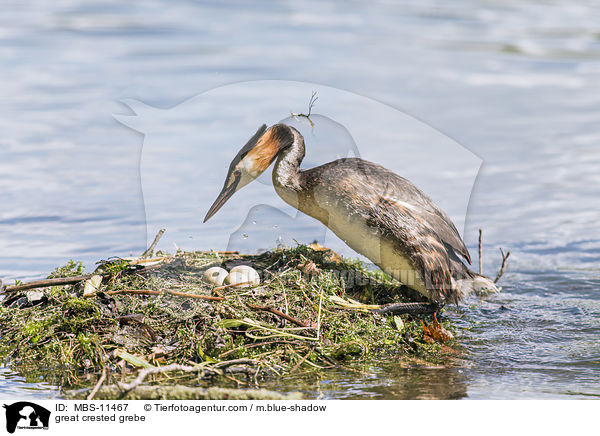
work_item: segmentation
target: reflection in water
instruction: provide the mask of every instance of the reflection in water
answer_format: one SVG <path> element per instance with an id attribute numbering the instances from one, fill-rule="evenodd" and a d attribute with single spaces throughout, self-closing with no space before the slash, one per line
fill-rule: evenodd
<path id="1" fill-rule="evenodd" d="M 6 367 L 2 366 L 0 369 L 0 376 L 3 381 L 0 385 L 0 399 L 13 400 L 16 398 L 37 398 L 41 399 L 58 398 L 60 397 L 59 389 L 46 382 L 40 382 L 38 376 L 29 374 L 29 378 L 23 375 L 17 374 Z"/>
<path id="2" fill-rule="evenodd" d="M 463 398 L 467 396 L 467 379 L 461 368 L 429 367 L 411 366 L 390 362 L 371 367 L 359 367 L 360 371 L 368 374 L 341 369 L 329 370 L 321 374 L 314 373 L 302 376 L 287 376 L 275 381 L 268 381 L 263 385 L 265 388 L 289 391 L 299 390 L 311 398 L 334 399 L 437 399 L 445 400 Z"/>

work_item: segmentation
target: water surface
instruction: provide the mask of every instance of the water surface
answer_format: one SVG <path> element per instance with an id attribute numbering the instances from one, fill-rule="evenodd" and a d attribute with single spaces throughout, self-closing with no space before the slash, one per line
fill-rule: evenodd
<path id="1" fill-rule="evenodd" d="M 0 76 L 2 87 L 0 158 L 0 279 L 36 279 L 70 258 L 82 260 L 90 268 L 97 259 L 142 252 L 146 244 L 146 217 L 139 169 L 144 137 L 116 121 L 112 114 L 132 114 L 120 101 L 131 98 L 165 110 L 214 87 L 250 80 L 295 80 L 337 88 L 387 104 L 469 150 L 483 161 L 464 221 L 464 239 L 474 255 L 478 228 L 484 228 L 484 271 L 492 275 L 498 270 L 500 245 L 512 252 L 501 294 L 484 301 L 474 299 L 448 313 L 458 325 L 458 338 L 466 350 L 465 363 L 459 368 L 408 370 L 388 364 L 372 369 L 373 377 L 334 372 L 308 393 L 334 398 L 594 398 L 600 396 L 600 237 L 598 232 L 600 171 L 600 9 L 596 3 L 560 1 L 536 2 L 459 1 L 389 2 L 233 2 L 149 1 L 140 6 L 116 1 L 73 1 L 51 2 L 35 1 L 5 5 L 0 20 Z M 244 142 L 211 147 L 202 142 L 202 159 L 215 163 L 215 173 L 207 178 L 180 160 L 176 142 L 165 142 L 162 164 L 192 178 L 186 191 L 153 193 L 166 222 L 180 223 L 176 240 L 166 238 L 161 248 L 219 248 L 210 240 L 216 233 L 201 226 L 201 218 L 221 186 L 228 161 Z M 56 389 L 44 384 L 28 383 L 4 369 L 0 386 L 2 396 L 55 397 Z M 449 187 L 465 170 L 456 163 L 445 172 L 449 185 L 435 183 L 436 200 L 460 220 L 460 210 L 452 211 L 456 192 Z M 402 170 L 404 144 L 379 142 L 370 146 L 391 166 Z M 246 187 L 244 201 L 255 204 L 278 200 L 267 184 Z M 241 138 L 248 138 L 263 120 L 254 119 L 249 109 L 247 125 L 226 127 Z M 222 213 L 217 218 L 225 230 L 241 226 L 240 215 Z M 193 127 L 195 113 L 172 129 L 183 137 Z M 350 130 L 369 124 L 348 109 Z M 314 226 L 294 228 L 298 240 L 314 236 Z M 229 232 L 220 235 L 224 247 L 229 241 Z M 430 152 L 431 162 L 441 158 Z M 265 94 L 265 101 L 279 98 Z"/>

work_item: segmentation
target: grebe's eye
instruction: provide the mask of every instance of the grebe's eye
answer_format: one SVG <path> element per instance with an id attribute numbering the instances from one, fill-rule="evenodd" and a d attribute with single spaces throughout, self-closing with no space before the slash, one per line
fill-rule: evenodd
<path id="1" fill-rule="evenodd" d="M 235 170 L 234 170 L 233 174 L 235 177 L 239 177 L 241 174 L 241 170 L 237 169 Z"/>

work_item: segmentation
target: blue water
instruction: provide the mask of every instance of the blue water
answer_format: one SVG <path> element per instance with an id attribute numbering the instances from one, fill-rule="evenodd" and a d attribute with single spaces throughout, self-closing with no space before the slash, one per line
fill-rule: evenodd
<path id="1" fill-rule="evenodd" d="M 467 351 L 463 366 L 437 376 L 429 375 L 407 387 L 407 373 L 374 367 L 375 378 L 335 374 L 324 391 L 332 398 L 361 397 L 410 398 L 444 397 L 477 398 L 588 398 L 600 395 L 600 235 L 598 229 L 600 180 L 600 9 L 595 2 L 478 2 L 473 0 L 405 2 L 232 2 L 150 1 L 137 5 L 116 1 L 72 1 L 54 2 L 33 1 L 4 5 L 0 20 L 0 278 L 6 282 L 40 277 L 70 258 L 81 260 L 89 267 L 104 257 L 141 253 L 157 227 L 168 227 L 160 248 L 225 248 L 234 242 L 249 250 L 272 247 L 285 228 L 284 240 L 308 240 L 317 236 L 337 247 L 338 242 L 308 219 L 294 216 L 274 194 L 267 175 L 251 185 L 204 227 L 200 222 L 221 187 L 229 161 L 260 124 L 288 118 L 290 110 L 305 111 L 310 89 L 320 89 L 315 111 L 324 119 L 307 138 L 307 167 L 351 152 L 381 163 L 414 180 L 454 218 L 475 258 L 478 228 L 484 228 L 484 272 L 494 276 L 500 263 L 499 246 L 511 251 L 509 270 L 502 279 L 503 293 L 482 301 L 474 299 L 448 313 L 460 327 L 457 336 Z M 53 397 L 57 389 L 43 384 L 28 384 L 7 370 L 1 374 L 0 396 Z M 123 118 L 134 113 L 141 119 L 152 120 L 144 134 L 123 125 Z M 251 211 L 247 225 L 273 229 L 271 240 L 258 240 L 241 227 Z M 271 93 L 260 93 L 262 84 L 243 88 L 241 81 L 283 80 Z M 463 191 L 469 182 L 474 187 L 469 198 Z M 371 113 L 360 102 L 374 102 Z"/>

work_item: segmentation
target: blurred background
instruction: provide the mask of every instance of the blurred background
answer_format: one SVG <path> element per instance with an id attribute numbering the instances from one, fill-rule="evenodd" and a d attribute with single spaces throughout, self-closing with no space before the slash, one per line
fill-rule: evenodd
<path id="1" fill-rule="evenodd" d="M 273 209 L 254 211 L 260 219 L 276 221 L 280 205 L 267 179 L 245 188 L 244 211 L 223 210 L 212 219 L 220 223 L 203 229 L 201 220 L 220 189 L 230 160 L 260 124 L 287 118 L 288 111 L 267 120 L 252 112 L 252 95 L 257 109 L 280 96 L 254 91 L 241 107 L 222 107 L 223 113 L 234 112 L 243 122 L 218 125 L 223 119 L 208 109 L 195 111 L 194 103 L 212 90 L 254 80 L 306 81 L 306 97 L 285 109 L 303 112 L 310 96 L 309 89 L 337 89 L 394 111 L 399 121 L 389 123 L 390 131 L 404 132 L 406 143 L 387 140 L 369 143 L 355 139 L 372 121 L 356 106 L 356 112 L 347 109 L 343 130 L 335 129 L 341 103 L 328 111 L 323 94 L 314 109 L 325 120 L 313 140 L 326 145 L 328 136 L 346 138 L 334 155 L 353 150 L 415 179 L 455 218 L 473 255 L 479 227 L 484 229 L 484 272 L 494 276 L 500 263 L 499 246 L 511 250 L 510 268 L 502 280 L 503 293 L 484 301 L 475 300 L 448 313 L 462 329 L 459 337 L 469 353 L 465 365 L 437 382 L 462 386 L 453 396 L 473 398 L 584 398 L 600 396 L 597 374 L 600 367 L 600 234 L 598 230 L 600 179 L 600 5 L 591 1 L 496 1 L 342 2 L 306 1 L 302 2 L 72 1 L 3 3 L 0 23 L 0 280 L 40 278 L 70 258 L 83 261 L 89 270 L 98 259 L 142 253 L 147 243 L 145 196 L 153 195 L 158 227 L 163 216 L 168 231 L 158 248 L 226 248 L 231 233 L 241 226 L 253 203 L 272 202 Z M 171 125 L 168 116 L 155 118 L 172 131 L 169 144 L 158 141 L 154 169 L 192 177 L 175 192 L 142 189 L 145 130 L 125 127 L 123 119 L 143 106 L 173 114 L 188 102 L 188 110 Z M 401 397 L 398 386 L 404 373 L 383 368 L 380 378 L 357 381 L 356 374 L 338 375 L 330 385 L 331 397 Z M 52 395 L 53 387 L 25 384 L 7 371 L 3 390 L 39 389 L 42 396 Z M 448 161 L 445 172 L 435 168 L 454 153 L 434 151 L 444 142 L 465 152 L 469 165 Z M 198 142 L 197 161 L 211 162 L 209 174 L 182 160 L 181 149 L 191 156 Z M 298 227 L 297 240 L 309 239 L 323 230 Z M 324 150 L 306 161 L 312 166 L 335 157 Z M 409 149 L 422 165 L 408 165 L 403 157 Z M 428 383 L 413 383 L 412 398 L 427 389 Z M 473 179 L 473 194 L 465 200 L 462 191 Z M 215 132 L 233 131 L 211 144 Z M 174 193 L 180 207 L 171 207 Z M 169 223 L 181 224 L 169 233 Z M 246 248 L 270 248 L 257 243 Z"/>

